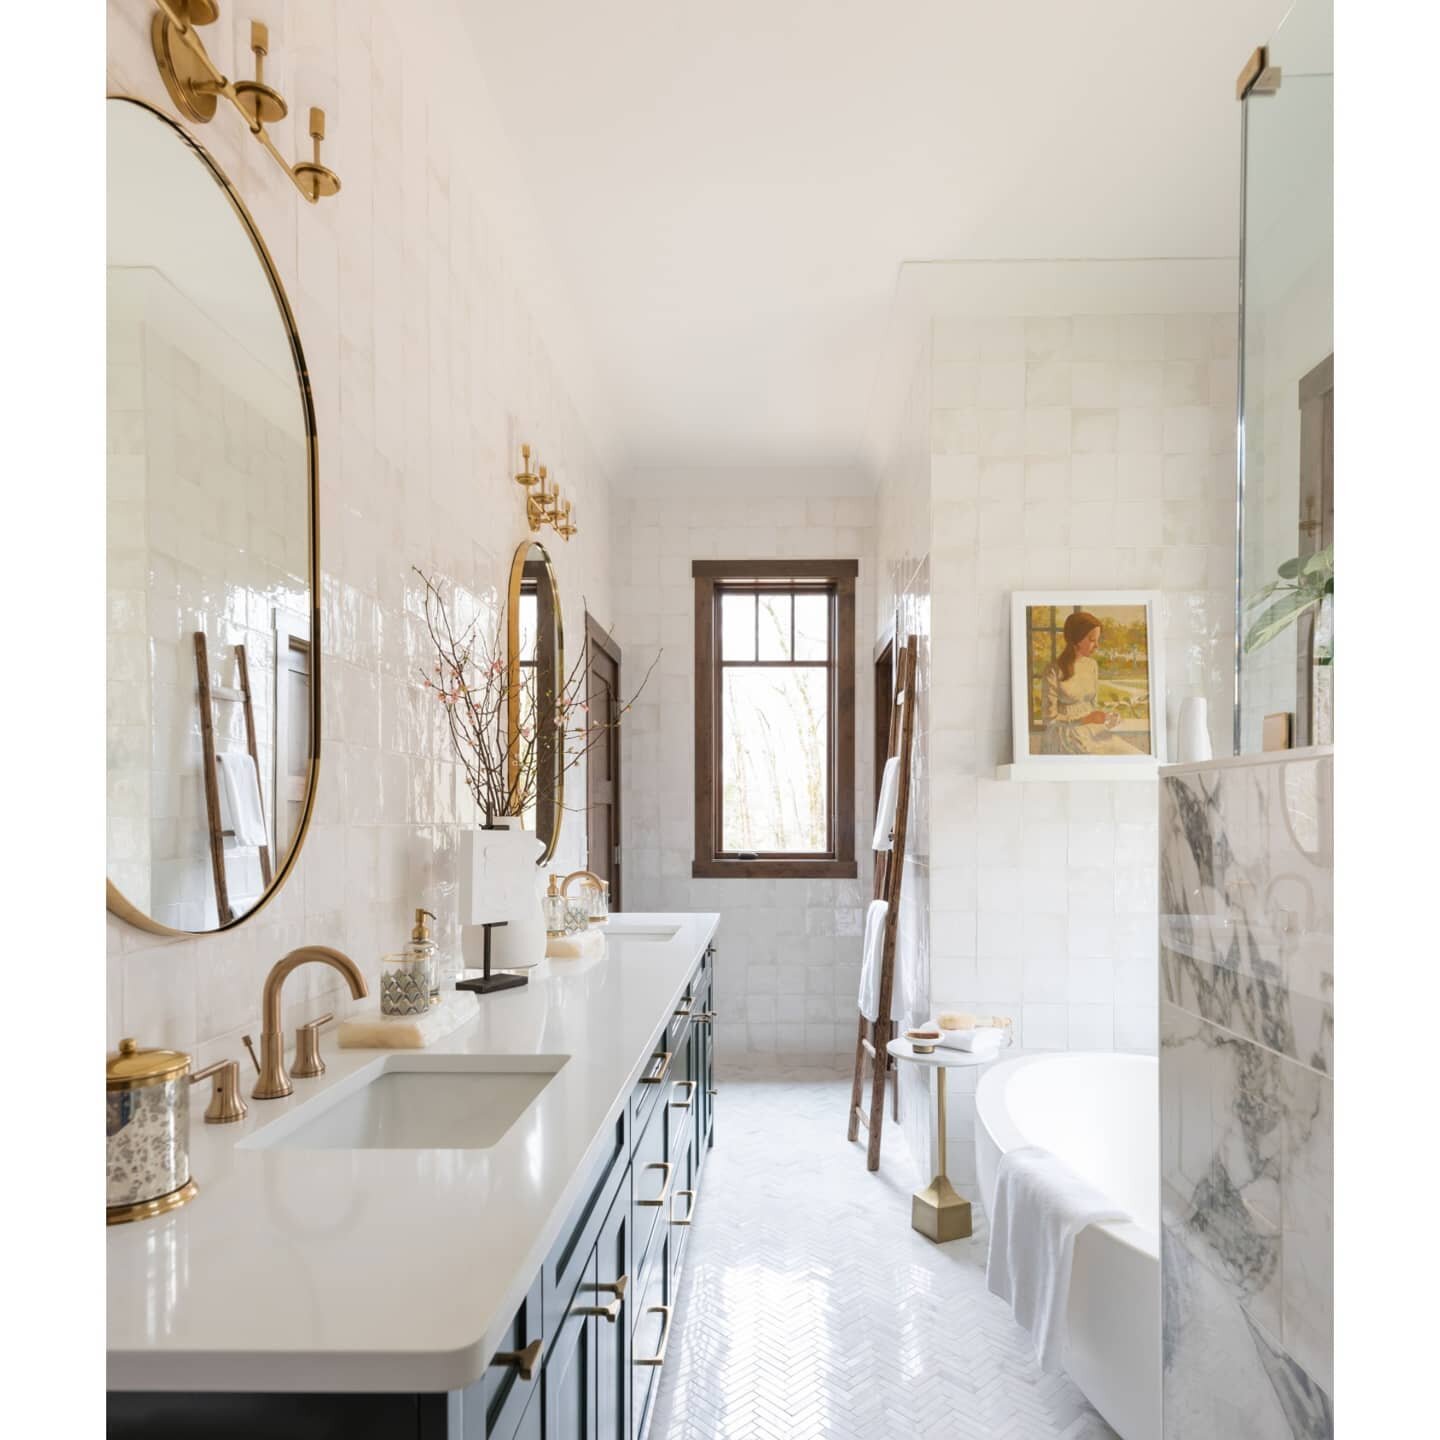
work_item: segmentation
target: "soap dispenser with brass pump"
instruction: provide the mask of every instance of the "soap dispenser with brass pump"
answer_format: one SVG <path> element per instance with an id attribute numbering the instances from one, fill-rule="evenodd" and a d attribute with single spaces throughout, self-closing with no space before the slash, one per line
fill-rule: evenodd
<path id="1" fill-rule="evenodd" d="M 566 932 L 566 901 L 561 891 L 559 877 L 552 872 L 549 878 L 549 888 L 542 900 L 542 907 L 547 935 L 551 937 L 563 936 Z"/>
<path id="2" fill-rule="evenodd" d="M 423 964 L 428 974 L 431 1004 L 438 1003 L 440 995 L 440 982 L 438 946 L 432 936 L 429 923 L 437 917 L 431 912 L 422 908 L 416 908 L 414 915 L 415 922 L 404 952 L 415 965 Z"/>

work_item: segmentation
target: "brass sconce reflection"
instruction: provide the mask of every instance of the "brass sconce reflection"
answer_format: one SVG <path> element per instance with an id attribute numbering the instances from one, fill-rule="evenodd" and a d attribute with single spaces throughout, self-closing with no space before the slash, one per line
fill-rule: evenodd
<path id="1" fill-rule="evenodd" d="M 291 164 L 278 152 L 265 127 L 286 117 L 290 107 L 279 91 L 265 81 L 264 69 L 269 47 L 268 26 L 257 21 L 251 23 L 251 49 L 255 59 L 254 80 L 230 80 L 213 64 L 196 29 L 219 19 L 219 0 L 156 0 L 151 35 L 155 60 L 170 97 L 185 118 L 204 124 L 213 119 L 222 96 L 244 115 L 248 127 L 309 203 L 335 195 L 342 188 L 338 175 L 321 163 L 321 145 L 325 137 L 325 113 L 318 107 L 310 108 L 308 129 L 313 143 L 312 159 Z"/>
<path id="2" fill-rule="evenodd" d="M 577 532 L 572 502 L 561 498 L 558 486 L 549 476 L 545 465 L 537 464 L 535 471 L 531 471 L 531 448 L 528 443 L 521 446 L 522 456 L 522 469 L 514 477 L 516 482 L 526 487 L 526 511 L 529 527 L 532 532 L 538 532 L 547 525 L 566 541 Z"/>

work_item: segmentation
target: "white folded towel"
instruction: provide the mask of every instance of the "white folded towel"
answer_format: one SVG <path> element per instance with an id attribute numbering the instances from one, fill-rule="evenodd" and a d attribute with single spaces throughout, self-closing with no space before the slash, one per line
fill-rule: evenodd
<path id="1" fill-rule="evenodd" d="M 865 1018 L 873 1022 L 879 1016 L 884 933 L 889 904 L 883 900 L 873 900 L 867 909 L 858 1007 Z M 900 1002 L 898 975 L 892 984 L 891 1020 L 899 1020 L 903 1012 Z"/>
<path id="2" fill-rule="evenodd" d="M 222 829 L 233 832 L 231 843 L 241 847 L 264 846 L 270 844 L 265 825 L 257 769 L 248 751 L 222 752 L 218 756 L 220 810 Z"/>
<path id="3" fill-rule="evenodd" d="M 1005 1152 L 998 1166 L 987 1263 L 987 1282 L 990 1292 L 1009 1302 L 1017 1322 L 1030 1332 L 1041 1369 L 1052 1373 L 1062 1369 L 1066 1342 L 1066 1315 L 1075 1237 L 1090 1224 L 1132 1218 L 1105 1195 L 1078 1177 L 1054 1155 L 1038 1147 L 1022 1147 Z"/>
<path id="4" fill-rule="evenodd" d="M 1001 1027 L 986 1026 L 956 1030 L 945 1030 L 931 1024 L 930 1029 L 939 1029 L 940 1037 L 938 1044 L 966 1052 L 976 1052 L 999 1048 L 1005 1043 L 1006 1033 Z"/>
<path id="5" fill-rule="evenodd" d="M 876 851 L 888 851 L 892 849 L 892 833 L 895 825 L 897 805 L 899 776 L 899 757 L 892 757 L 887 760 L 882 774 L 872 848 Z"/>

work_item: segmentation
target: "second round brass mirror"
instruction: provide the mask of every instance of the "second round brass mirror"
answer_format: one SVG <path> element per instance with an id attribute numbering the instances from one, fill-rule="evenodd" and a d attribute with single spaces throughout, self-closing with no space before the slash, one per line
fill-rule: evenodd
<path id="1" fill-rule="evenodd" d="M 561 599 L 549 555 L 541 544 L 527 540 L 518 546 L 511 565 L 507 612 L 508 717 L 510 741 L 508 756 L 512 791 L 522 766 L 535 768 L 535 807 L 522 818 L 542 842 L 541 866 L 553 857 L 561 831 L 563 812 L 564 734 L 557 711 L 565 679 Z"/>

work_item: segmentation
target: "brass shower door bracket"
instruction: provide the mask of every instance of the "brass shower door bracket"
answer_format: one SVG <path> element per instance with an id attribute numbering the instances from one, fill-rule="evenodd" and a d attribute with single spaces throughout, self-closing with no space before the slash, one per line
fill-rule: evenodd
<path id="1" fill-rule="evenodd" d="M 269 50 L 268 26 L 257 21 L 251 23 L 251 49 L 256 61 L 254 79 L 229 80 L 213 63 L 197 30 L 218 20 L 220 11 L 218 0 L 154 0 L 156 8 L 151 27 L 152 48 L 158 69 L 170 97 L 182 115 L 197 123 L 208 123 L 215 117 L 220 97 L 229 101 L 244 118 L 247 127 L 309 203 L 334 195 L 342 188 L 338 175 L 321 163 L 321 144 L 325 136 L 325 112 L 317 107 L 310 108 L 308 129 L 313 143 L 312 159 L 291 164 L 281 155 L 265 128 L 288 115 L 288 104 L 278 90 L 264 81 L 264 62 Z"/>

